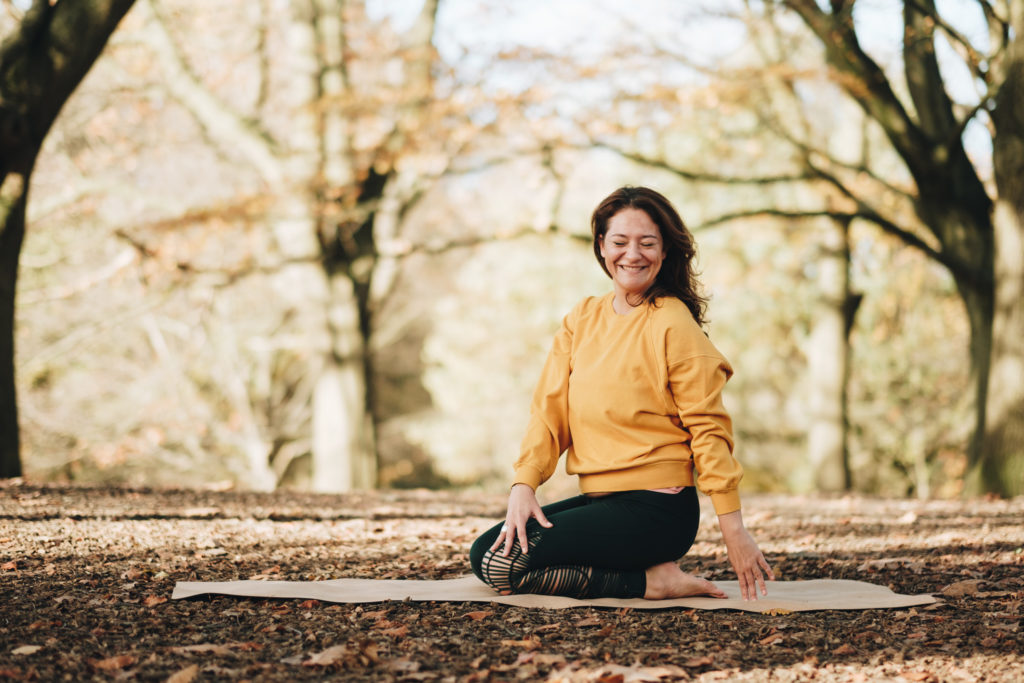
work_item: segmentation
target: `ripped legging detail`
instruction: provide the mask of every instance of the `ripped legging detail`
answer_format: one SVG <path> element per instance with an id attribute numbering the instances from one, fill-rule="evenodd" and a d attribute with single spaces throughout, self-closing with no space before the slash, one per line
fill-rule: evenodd
<path id="1" fill-rule="evenodd" d="M 645 590 L 644 572 L 605 570 L 587 566 L 563 565 L 529 569 L 529 554 L 522 551 L 519 541 L 515 539 L 508 558 L 502 555 L 502 546 L 493 551 L 489 550 L 484 554 L 481 564 L 481 579 L 496 591 L 503 592 L 555 595 L 584 599 L 599 597 L 642 597 Z M 542 534 L 542 530 L 536 530 L 528 535 L 528 545 L 534 548 Z"/>

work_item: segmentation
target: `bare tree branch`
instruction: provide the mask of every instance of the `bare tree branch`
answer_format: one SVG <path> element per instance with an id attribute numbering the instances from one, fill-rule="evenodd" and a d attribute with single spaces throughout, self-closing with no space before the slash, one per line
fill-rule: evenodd
<path id="1" fill-rule="evenodd" d="M 13 0 L 3 0 L 2 4 L 5 10 L 6 14 L 17 22 L 20 22 L 23 16 L 23 11 L 14 5 Z"/>
<path id="2" fill-rule="evenodd" d="M 870 211 L 864 212 L 858 211 L 848 212 L 825 209 L 813 210 L 791 210 L 776 208 L 758 208 L 726 213 L 691 228 L 695 233 L 717 227 L 736 220 L 759 217 L 802 220 L 826 217 L 842 221 L 849 221 L 859 219 L 873 223 L 887 233 L 895 236 L 908 245 L 918 249 L 930 258 L 946 263 L 944 256 L 914 234 L 903 229 L 876 213 Z"/>
<path id="3" fill-rule="evenodd" d="M 865 163 L 854 164 L 837 159 L 833 156 L 823 147 L 815 147 L 790 135 L 773 121 L 765 119 L 761 119 L 766 127 L 802 152 L 804 163 L 812 167 L 812 173 L 808 175 L 808 179 L 821 178 L 818 168 L 809 165 L 813 156 L 817 156 L 827 161 L 829 165 L 863 175 L 876 182 L 887 190 L 909 201 L 916 201 L 916 195 L 905 189 L 898 187 L 876 173 Z"/>
<path id="4" fill-rule="evenodd" d="M 988 83 L 990 73 L 984 65 L 986 57 L 979 52 L 966 37 L 941 16 L 933 2 L 921 2 L 917 0 L 905 0 L 906 6 L 911 6 L 917 11 L 934 21 L 936 26 L 949 38 L 951 44 L 968 66 L 972 73 L 978 78 Z"/>
<path id="5" fill-rule="evenodd" d="M 828 62 L 838 71 L 838 82 L 871 117 L 877 120 L 898 152 L 910 163 L 927 155 L 931 145 L 898 99 L 883 71 L 864 51 L 855 32 L 852 17 L 847 10 L 840 14 L 827 14 L 815 0 L 783 0 L 785 5 L 793 9 L 824 44 Z"/>
<path id="6" fill-rule="evenodd" d="M 922 130 L 929 139 L 935 142 L 951 144 L 960 144 L 950 140 L 957 126 L 950 99 L 945 89 L 936 54 L 934 32 L 936 11 L 933 0 L 923 0 L 919 3 L 912 0 L 905 0 L 904 7 L 903 62 L 907 86 Z"/>
<path id="7" fill-rule="evenodd" d="M 252 163 L 266 183 L 271 186 L 279 185 L 285 174 L 276 153 L 275 144 L 269 133 L 256 127 L 255 123 L 235 111 L 209 91 L 200 81 L 186 61 L 180 47 L 170 35 L 161 17 L 157 0 L 141 0 L 138 6 L 150 9 L 150 45 L 156 52 L 166 72 L 165 82 L 169 93 L 191 112 L 201 126 L 209 130 L 210 138 L 220 145 L 225 145 L 242 154 Z"/>
<path id="8" fill-rule="evenodd" d="M 613 145 L 595 141 L 586 148 L 604 149 L 615 153 L 625 159 L 657 169 L 669 172 L 681 178 L 692 181 L 736 185 L 767 185 L 788 182 L 797 182 L 810 180 L 814 177 L 805 173 L 795 174 L 785 174 L 770 176 L 749 176 L 745 177 L 699 171 L 693 171 L 679 168 L 663 160 L 624 150 Z"/>

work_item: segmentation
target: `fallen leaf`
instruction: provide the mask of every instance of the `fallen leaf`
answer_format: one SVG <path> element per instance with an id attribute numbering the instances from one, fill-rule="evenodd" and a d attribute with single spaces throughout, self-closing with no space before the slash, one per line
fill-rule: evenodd
<path id="1" fill-rule="evenodd" d="M 0 569 L 7 571 L 12 570 L 17 570 L 17 560 L 13 560 L 0 565 Z"/>
<path id="2" fill-rule="evenodd" d="M 683 663 L 686 668 L 693 668 L 713 665 L 713 661 L 711 657 L 707 656 L 700 657 L 692 658 Z"/>
<path id="3" fill-rule="evenodd" d="M 299 606 L 304 609 L 311 609 L 320 605 L 320 601 L 315 599 L 309 599 L 301 602 Z"/>
<path id="4" fill-rule="evenodd" d="M 501 645 L 505 647 L 522 648 L 522 649 L 531 650 L 537 649 L 540 645 L 540 641 L 533 638 L 528 638 L 520 640 L 505 639 L 501 640 Z"/>
<path id="5" fill-rule="evenodd" d="M 595 616 L 585 617 L 573 622 L 574 627 L 586 627 L 599 626 L 603 624 L 602 620 Z"/>
<path id="6" fill-rule="evenodd" d="M 173 674 L 167 679 L 166 683 L 191 683 L 198 674 L 199 669 L 198 665 L 193 664 Z"/>
<path id="7" fill-rule="evenodd" d="M 420 662 L 414 661 L 404 657 L 389 661 L 386 665 L 388 669 L 403 674 L 415 673 L 419 670 L 421 666 Z"/>
<path id="8" fill-rule="evenodd" d="M 897 568 L 903 568 L 916 569 L 924 567 L 924 562 L 908 557 L 902 556 L 900 557 L 884 558 L 867 561 L 858 566 L 857 571 L 861 572 L 871 570 Z"/>
<path id="9" fill-rule="evenodd" d="M 768 636 L 760 640 L 759 643 L 762 645 L 771 645 L 783 640 L 784 636 L 780 633 L 776 633 Z"/>
<path id="10" fill-rule="evenodd" d="M 378 619 L 385 617 L 388 613 L 387 610 L 380 610 L 374 611 L 366 612 L 361 615 L 363 618 Z"/>
<path id="11" fill-rule="evenodd" d="M 562 665 L 566 663 L 566 657 L 560 654 L 548 653 L 531 653 L 521 653 L 519 658 L 529 657 L 529 662 L 540 666 L 551 665 Z"/>
<path id="12" fill-rule="evenodd" d="M 489 617 L 495 613 L 492 611 L 473 611 L 465 614 L 463 616 L 470 619 L 474 621 L 480 621 Z"/>
<path id="13" fill-rule="evenodd" d="M 781 608 L 772 608 L 762 612 L 762 614 L 774 616 L 787 615 L 792 614 L 794 611 Z"/>
<path id="14" fill-rule="evenodd" d="M 100 660 L 88 660 L 88 663 L 94 668 L 106 671 L 114 671 L 122 669 L 135 663 L 136 659 L 130 655 L 119 655 Z"/>
<path id="15" fill-rule="evenodd" d="M 833 654 L 840 655 L 847 655 L 854 654 L 858 651 L 856 649 L 847 643 L 843 643 L 833 651 Z"/>
<path id="16" fill-rule="evenodd" d="M 900 673 L 901 678 L 912 681 L 928 681 L 937 680 L 933 673 L 922 671 L 909 671 Z"/>
<path id="17" fill-rule="evenodd" d="M 337 645 L 326 649 L 321 652 L 312 655 L 306 661 L 302 662 L 302 666 L 329 666 L 341 660 L 350 655 L 350 652 L 345 645 Z"/>
<path id="18" fill-rule="evenodd" d="M 222 644 L 205 643 L 171 648 L 171 652 L 178 654 L 203 653 L 211 653 L 219 655 L 230 654 L 232 644 Z"/>
<path id="19" fill-rule="evenodd" d="M 593 671 L 588 671 L 586 680 L 593 680 L 602 683 L 656 683 L 666 677 L 679 677 L 679 672 L 667 667 L 645 667 L 637 665 L 630 667 L 614 664 L 606 664 Z"/>
<path id="20" fill-rule="evenodd" d="M 143 600 L 143 604 L 148 607 L 152 607 L 161 604 L 165 603 L 169 600 L 163 596 L 150 595 Z"/>
<path id="21" fill-rule="evenodd" d="M 955 582 L 947 586 L 940 591 L 942 595 L 953 597 L 976 596 L 979 591 L 978 586 L 983 581 L 976 579 L 972 579 Z"/>
<path id="22" fill-rule="evenodd" d="M 383 635 L 398 638 L 405 638 L 408 634 L 408 627 L 403 624 L 393 628 L 383 629 L 379 632 Z"/>
<path id="23" fill-rule="evenodd" d="M 36 645 L 26 645 L 18 647 L 12 650 L 12 654 L 17 655 L 28 655 L 33 654 L 38 651 L 42 649 L 42 646 Z"/>

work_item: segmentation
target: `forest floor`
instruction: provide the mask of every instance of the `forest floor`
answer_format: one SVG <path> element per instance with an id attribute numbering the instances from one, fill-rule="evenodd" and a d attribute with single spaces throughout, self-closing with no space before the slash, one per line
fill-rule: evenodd
<path id="1" fill-rule="evenodd" d="M 778 680 L 783 681 L 1024 681 L 1024 631 L 1020 628 L 1024 598 L 1024 500 L 910 501 L 847 497 L 746 496 L 744 517 L 780 579 L 840 578 L 872 581 L 906 594 L 936 593 L 938 604 L 905 609 L 764 614 L 732 611 L 575 609 L 541 610 L 480 603 L 406 602 L 340 605 L 308 601 L 215 597 L 169 600 L 176 580 L 382 578 L 439 579 L 467 574 L 467 550 L 475 536 L 503 515 L 503 497 L 476 493 L 396 491 L 334 496 L 282 492 L 269 494 L 41 486 L 15 481 L 0 485 L 0 680 L 269 681 L 313 680 L 568 681 Z M 707 507 L 698 540 L 681 566 L 713 580 L 734 578 Z"/>

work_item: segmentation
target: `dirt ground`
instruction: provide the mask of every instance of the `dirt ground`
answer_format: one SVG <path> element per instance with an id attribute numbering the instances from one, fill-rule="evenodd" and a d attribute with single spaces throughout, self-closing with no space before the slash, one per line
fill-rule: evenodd
<path id="1" fill-rule="evenodd" d="M 782 681 L 1024 681 L 1024 633 L 1021 628 L 1024 593 L 1024 500 L 900 501 L 861 498 L 745 497 L 744 517 L 781 579 L 850 578 L 884 584 L 901 593 L 935 593 L 941 602 L 924 608 L 764 614 L 731 611 L 570 609 L 534 610 L 493 604 L 392 602 L 361 605 L 217 597 L 170 601 L 173 585 L 180 580 L 380 578 L 436 579 L 465 575 L 472 538 L 503 515 L 503 497 L 472 493 L 412 491 L 333 496 L 282 492 L 273 494 L 38 486 L 16 481 L 0 485 L 0 680 L 278 681 L 306 680 L 567 681 L 777 680 Z M 698 541 L 681 565 L 712 580 L 733 578 L 710 509 L 706 507 Z"/>

